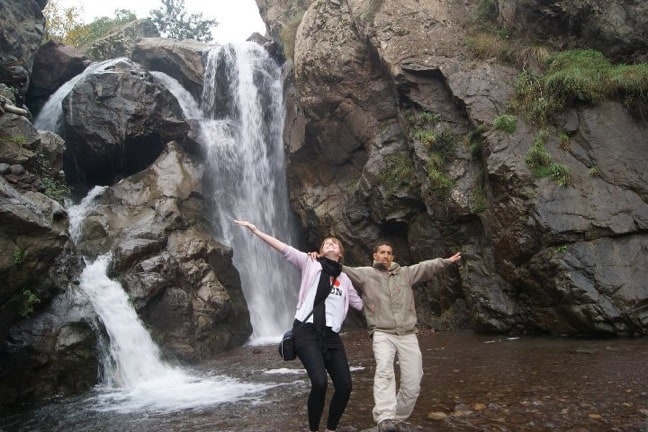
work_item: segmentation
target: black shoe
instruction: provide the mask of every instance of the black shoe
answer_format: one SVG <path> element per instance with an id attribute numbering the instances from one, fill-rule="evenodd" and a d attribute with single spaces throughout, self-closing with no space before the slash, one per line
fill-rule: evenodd
<path id="1" fill-rule="evenodd" d="M 394 423 L 391 419 L 386 419 L 382 421 L 381 421 L 378 426 L 378 432 L 397 432 L 397 430 Z"/>
<path id="2" fill-rule="evenodd" d="M 397 432 L 413 432 L 417 429 L 414 426 L 409 423 L 403 421 L 395 424 L 395 428 Z"/>

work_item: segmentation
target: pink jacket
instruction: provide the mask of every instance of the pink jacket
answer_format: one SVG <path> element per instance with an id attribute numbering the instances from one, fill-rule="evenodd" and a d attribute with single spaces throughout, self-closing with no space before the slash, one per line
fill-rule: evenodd
<path id="1" fill-rule="evenodd" d="M 300 269 L 301 275 L 301 280 L 297 308 L 300 308 L 305 297 L 308 289 L 312 289 L 317 287 L 322 269 L 321 264 L 317 261 L 312 259 L 304 252 L 298 250 L 287 244 L 282 252 L 282 256 Z M 340 287 L 345 291 L 345 317 L 350 304 L 355 310 L 362 310 L 363 306 L 363 302 L 353 285 L 351 281 L 345 273 L 341 273 L 337 279 L 340 283 Z"/>

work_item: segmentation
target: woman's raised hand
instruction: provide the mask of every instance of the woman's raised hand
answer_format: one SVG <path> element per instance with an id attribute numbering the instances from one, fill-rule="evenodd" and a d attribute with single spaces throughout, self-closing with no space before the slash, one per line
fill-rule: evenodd
<path id="1" fill-rule="evenodd" d="M 247 228 L 253 233 L 257 231 L 257 229 L 255 225 L 247 221 L 241 220 L 235 220 L 234 218 L 233 222 L 240 226 Z"/>

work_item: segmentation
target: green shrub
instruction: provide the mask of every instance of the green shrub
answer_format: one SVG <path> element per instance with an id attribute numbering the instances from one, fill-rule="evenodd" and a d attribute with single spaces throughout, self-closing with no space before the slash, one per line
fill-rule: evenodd
<path id="1" fill-rule="evenodd" d="M 595 104 L 605 100 L 617 100 L 623 103 L 632 114 L 646 119 L 648 112 L 648 64 L 628 65 L 611 65 L 600 51 L 588 50 L 571 50 L 558 53 L 549 59 L 545 75 L 541 75 L 528 71 L 523 71 L 516 81 L 512 106 L 527 119 L 545 126 L 552 114 L 562 111 L 568 106 L 580 104 Z"/>
<path id="2" fill-rule="evenodd" d="M 554 162 L 551 156 L 545 148 L 545 144 L 548 138 L 546 130 L 541 130 L 536 136 L 533 143 L 528 152 L 525 161 L 531 170 L 535 177 L 542 178 L 549 177 L 556 181 L 560 186 L 564 187 L 568 185 L 570 179 L 570 175 L 566 166 Z"/>
<path id="3" fill-rule="evenodd" d="M 70 194 L 70 189 L 66 182 L 64 177 L 55 169 L 45 155 L 40 150 L 36 155 L 36 170 L 45 189 L 44 194 L 57 201 L 62 202 L 64 198 Z"/>
<path id="4" fill-rule="evenodd" d="M 592 50 L 572 50 L 559 53 L 550 60 L 548 69 L 543 81 L 543 85 L 549 95 L 559 101 L 561 106 L 576 102 L 595 103 L 603 99 L 609 92 L 607 78 L 611 65 L 600 52 Z"/>
<path id="5" fill-rule="evenodd" d="M 511 103 L 511 106 L 515 112 L 521 114 L 528 122 L 543 125 L 547 124 L 551 113 L 557 111 L 558 107 L 555 101 L 546 95 L 542 82 L 542 77 L 531 71 L 523 71 L 517 78 L 514 87 L 514 97 Z"/>
<path id="6" fill-rule="evenodd" d="M 601 174 L 599 168 L 594 166 L 595 167 L 590 167 L 588 170 L 588 175 L 592 177 L 600 177 Z"/>
<path id="7" fill-rule="evenodd" d="M 418 130 L 432 129 L 439 123 L 440 119 L 440 115 L 437 113 L 426 111 L 418 111 L 408 110 L 404 115 L 405 121 L 407 129 Z"/>
<path id="8" fill-rule="evenodd" d="M 453 185 L 453 182 L 448 176 L 442 169 L 439 165 L 435 158 L 430 158 L 427 165 L 428 173 L 428 178 L 432 190 L 440 194 L 444 194 L 448 192 Z"/>
<path id="9" fill-rule="evenodd" d="M 493 125 L 495 129 L 510 133 L 515 132 L 517 125 L 517 119 L 513 116 L 508 114 L 504 114 L 495 118 Z"/>
<path id="10" fill-rule="evenodd" d="M 30 290 L 27 289 L 22 292 L 20 297 L 17 303 L 18 309 L 18 313 L 24 318 L 30 315 L 34 310 L 34 306 L 41 302 L 40 298 L 34 293 Z"/>
<path id="11" fill-rule="evenodd" d="M 565 132 L 561 132 L 559 135 L 559 144 L 560 148 L 564 150 L 568 150 L 570 146 L 570 139 L 569 135 Z"/>
<path id="12" fill-rule="evenodd" d="M 437 139 L 437 135 L 434 130 L 424 129 L 423 130 L 417 129 L 412 132 L 412 138 L 419 141 L 428 147 L 431 147 L 435 143 Z"/>
<path id="13" fill-rule="evenodd" d="M 22 146 L 26 143 L 26 138 L 22 135 L 4 135 L 3 133 L 1 137 L 0 135 L 0 140 L 5 142 Z"/>
<path id="14" fill-rule="evenodd" d="M 437 113 L 435 113 L 427 111 L 422 111 L 416 116 L 416 120 L 417 122 L 421 122 L 430 125 L 437 125 L 440 120 L 440 115 Z"/>
<path id="15" fill-rule="evenodd" d="M 446 167 L 450 162 L 456 151 L 456 147 L 457 137 L 452 130 L 448 128 L 440 130 L 433 129 L 417 130 L 413 132 L 412 137 L 423 143 L 430 152 L 430 156 L 427 163 L 428 178 L 432 190 L 442 194 L 448 191 L 453 185 L 452 181 L 445 172 Z M 437 116 L 432 119 L 437 122 Z"/>
<path id="16" fill-rule="evenodd" d="M 13 261 L 15 265 L 21 265 L 24 261 L 26 257 L 26 251 L 22 250 L 15 250 L 12 254 Z"/>
<path id="17" fill-rule="evenodd" d="M 393 153 L 385 157 L 386 168 L 382 173 L 382 181 L 388 193 L 393 193 L 403 187 L 408 187 L 416 181 L 414 165 L 410 156 L 406 153 Z"/>
<path id="18" fill-rule="evenodd" d="M 304 11 L 291 17 L 286 23 L 283 27 L 280 32 L 280 38 L 282 43 L 284 55 L 286 58 L 293 59 L 294 57 L 294 51 L 296 40 L 296 35 L 300 24 L 304 15 Z"/>
<path id="19" fill-rule="evenodd" d="M 541 130 L 535 137 L 533 143 L 528 152 L 525 161 L 532 170 L 547 166 L 552 162 L 551 155 L 546 151 L 545 144 L 548 138 L 548 134 L 546 130 Z"/>
<path id="20" fill-rule="evenodd" d="M 53 199 L 59 202 L 63 202 L 63 199 L 70 194 L 70 188 L 64 181 L 60 180 L 47 176 L 41 177 L 41 181 L 45 189 L 44 194 Z"/>

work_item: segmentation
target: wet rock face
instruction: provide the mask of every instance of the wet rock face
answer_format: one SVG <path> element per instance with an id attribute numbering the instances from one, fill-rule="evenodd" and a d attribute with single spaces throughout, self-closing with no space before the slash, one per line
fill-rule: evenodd
<path id="1" fill-rule="evenodd" d="M 165 143 L 175 139 L 182 142 L 188 130 L 178 103 L 168 90 L 153 80 L 151 76 L 137 64 L 124 59 L 101 73 L 89 75 L 77 83 L 63 101 L 64 122 L 63 133 L 67 143 L 66 164 L 65 170 L 70 183 L 90 186 L 111 184 L 149 166 L 161 152 Z"/>
<path id="2" fill-rule="evenodd" d="M 111 277 L 120 280 L 166 355 L 192 362 L 244 343 L 252 331 L 237 272 L 232 263 L 232 251 L 215 241 L 204 218 L 199 163 L 190 161 L 182 146 L 189 130 L 176 99 L 137 64 L 124 59 L 109 70 L 82 82 L 69 94 L 61 133 L 66 140 L 51 132 L 35 130 L 28 117 L 0 111 L 0 248 L 5 252 L 0 260 L 0 276 L 4 282 L 0 290 L 0 374 L 3 384 L 0 394 L 2 404 L 46 399 L 54 395 L 75 395 L 92 387 L 98 380 L 97 326 L 91 305 L 79 299 L 77 283 L 84 257 L 91 259 L 110 250 L 115 255 Z M 100 207 L 103 213 L 86 221 L 81 243 L 73 246 L 68 230 L 68 214 L 61 203 L 66 179 L 84 190 L 126 179 L 108 191 Z M 4 79 L 0 91 L 4 99 L 14 103 L 19 95 L 12 77 Z M 180 144 L 167 144 L 175 138 Z M 64 178 L 62 169 L 70 170 Z"/>
<path id="3" fill-rule="evenodd" d="M 592 107 L 575 107 L 557 117 L 545 146 L 553 161 L 566 167 L 571 179 L 567 186 L 535 177 L 525 161 L 539 130 L 519 119 L 513 134 L 494 130 L 494 119 L 507 111 L 518 69 L 489 60 L 473 59 L 465 45 L 467 18 L 474 17 L 480 2 L 353 1 L 345 2 L 309 2 L 257 1 L 270 29 L 286 26 L 285 17 L 278 18 L 275 12 L 301 6 L 304 15 L 296 35 L 294 62 L 294 93 L 290 91 L 286 136 L 289 153 L 288 175 L 292 204 L 308 231 L 310 241 L 333 232 L 345 240 L 347 264 L 367 264 L 374 239 L 388 236 L 396 245 L 397 260 L 403 265 L 461 250 L 465 258 L 458 271 L 419 287 L 417 295 L 419 322 L 441 328 L 471 327 L 484 332 L 536 332 L 574 335 L 647 334 L 643 313 L 633 305 L 647 301 L 634 270 L 615 253 L 601 254 L 602 246 L 613 252 L 627 246 L 636 251 L 646 248 L 645 151 L 646 122 L 636 120 L 615 101 Z M 643 2 L 591 2 L 493 2 L 496 22 L 516 35 L 534 41 L 547 37 L 564 39 L 566 48 L 573 46 L 599 48 L 612 59 L 637 60 L 645 51 Z M 421 133 L 428 129 L 436 134 L 433 142 Z M 567 134 L 569 142 L 559 141 L 561 130 Z"/>

